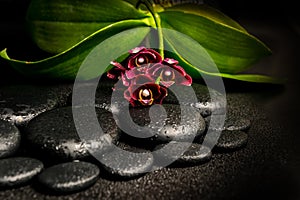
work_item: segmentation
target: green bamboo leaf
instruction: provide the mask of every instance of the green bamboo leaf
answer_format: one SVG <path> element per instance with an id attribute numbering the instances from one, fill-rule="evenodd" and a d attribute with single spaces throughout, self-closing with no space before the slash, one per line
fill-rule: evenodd
<path id="1" fill-rule="evenodd" d="M 206 50 L 194 40 L 183 34 L 169 29 L 163 29 L 165 45 L 167 51 L 165 53 L 166 56 L 175 58 L 179 61 L 181 66 L 186 70 L 186 72 L 196 79 L 200 79 L 204 77 L 212 77 L 217 76 L 237 80 L 250 82 L 269 83 L 279 84 L 284 82 L 284 80 L 270 77 L 269 76 L 254 74 L 234 74 L 222 73 L 218 72 L 217 66 L 215 65 L 214 61 Z M 207 71 L 208 68 L 211 71 Z"/>
<path id="2" fill-rule="evenodd" d="M 96 31 L 120 21 L 148 18 L 150 16 L 137 9 L 130 3 L 120 0 L 101 1 L 97 0 L 57 0 L 53 1 L 45 0 L 33 0 L 28 8 L 27 21 L 28 28 L 35 43 L 42 49 L 51 53 L 59 53 L 69 48 L 87 37 Z"/>
<path id="3" fill-rule="evenodd" d="M 21 73 L 29 76 L 42 78 L 43 77 L 59 79 L 69 79 L 74 80 L 77 74 L 78 70 L 82 63 L 92 50 L 103 41 L 116 34 L 115 40 L 109 40 L 111 41 L 107 49 L 104 49 L 100 52 L 107 58 L 113 60 L 117 58 L 111 57 L 110 54 L 115 51 L 124 53 L 140 44 L 150 30 L 143 20 L 128 20 L 126 21 L 117 22 L 96 32 L 71 48 L 61 53 L 49 58 L 40 61 L 32 62 L 15 60 L 10 58 L 7 54 L 6 49 L 0 53 L 0 57 L 1 57 L 9 61 L 14 68 Z M 81 77 L 78 78 L 91 79 L 101 75 L 100 71 L 93 70 L 93 72 L 90 70 Z M 138 31 L 135 29 L 128 29 L 128 27 L 134 28 L 139 27 Z M 120 33 L 120 30 L 128 30 Z M 102 67 L 109 67 L 107 66 L 99 66 Z"/>
<path id="4" fill-rule="evenodd" d="M 222 73 L 228 73 L 232 74 L 240 72 L 248 68 L 252 64 L 256 62 L 263 57 L 270 54 L 270 50 L 259 40 L 245 31 L 240 25 L 221 14 L 216 12 L 212 9 L 210 10 L 199 5 L 181 5 L 165 9 L 163 12 L 159 12 L 162 22 L 162 27 L 176 30 L 189 36 L 196 40 L 199 44 L 203 46 L 213 59 Z"/>

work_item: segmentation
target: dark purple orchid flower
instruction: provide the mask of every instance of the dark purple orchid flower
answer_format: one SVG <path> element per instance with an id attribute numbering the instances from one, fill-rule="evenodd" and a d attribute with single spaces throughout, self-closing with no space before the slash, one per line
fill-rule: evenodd
<path id="1" fill-rule="evenodd" d="M 124 93 L 124 97 L 130 102 L 132 106 L 139 106 L 137 105 L 149 106 L 155 104 L 162 104 L 163 99 L 167 96 L 167 89 L 155 83 L 155 81 L 152 77 L 145 75 L 139 75 L 134 79 L 133 79 L 130 85 L 126 91 Z"/>
<path id="2" fill-rule="evenodd" d="M 114 67 L 107 72 L 107 77 L 111 79 L 115 79 L 115 80 L 119 78 L 127 69 L 124 67 L 119 63 L 115 61 L 113 61 L 109 64 L 112 64 Z"/>
<path id="3" fill-rule="evenodd" d="M 145 106 L 150 106 L 154 104 L 162 104 L 163 99 L 167 96 L 167 88 L 174 84 L 190 86 L 192 83 L 192 79 L 185 71 L 182 67 L 178 65 L 178 61 L 170 58 L 167 58 L 163 60 L 159 53 L 154 50 L 143 47 L 138 47 L 129 51 L 130 55 L 126 60 L 120 63 L 114 61 L 110 63 L 115 67 L 107 72 L 107 76 L 112 79 L 117 79 L 122 80 L 115 84 L 114 90 L 124 91 L 124 98 L 128 100 L 132 106 L 136 106 L 140 105 Z"/>
<path id="4" fill-rule="evenodd" d="M 127 78 L 130 79 L 134 78 L 137 74 L 142 74 L 145 72 L 138 68 L 145 68 L 147 67 L 149 63 L 159 63 L 163 60 L 162 59 L 159 53 L 158 54 L 155 50 L 144 48 L 146 47 L 137 47 L 129 51 L 130 55 L 129 56 L 126 60 L 122 62 L 122 64 L 115 61 L 110 62 L 114 67 L 110 70 L 107 72 L 107 76 L 112 79 L 117 79 L 121 77 L 126 71 L 127 73 Z M 124 80 L 125 76 L 121 78 Z"/>
<path id="5" fill-rule="evenodd" d="M 173 59 L 167 58 L 162 61 L 162 63 L 158 63 L 150 67 L 147 72 L 150 75 L 154 77 L 159 77 L 160 79 L 160 84 L 161 84 L 166 87 L 169 87 L 175 83 L 179 85 L 183 85 L 190 86 L 192 83 L 192 79 L 185 71 L 181 66 L 178 66 L 178 61 Z"/>
<path id="6" fill-rule="evenodd" d="M 144 47 L 138 47 L 129 51 L 130 55 L 131 54 L 129 58 L 128 59 L 128 68 L 131 69 L 135 68 L 136 67 L 142 67 L 150 63 L 160 63 L 162 60 L 162 58 L 159 53 L 152 49 L 148 49 Z"/>

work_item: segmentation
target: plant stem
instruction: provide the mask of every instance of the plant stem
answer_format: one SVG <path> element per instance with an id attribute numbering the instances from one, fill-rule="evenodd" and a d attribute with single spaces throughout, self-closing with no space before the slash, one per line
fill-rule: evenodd
<path id="1" fill-rule="evenodd" d="M 137 4 L 136 6 L 137 8 L 141 5 L 139 4 L 144 4 L 147 8 L 153 17 L 154 19 L 158 35 L 158 50 L 162 58 L 164 59 L 164 45 L 162 29 L 161 24 L 161 19 L 159 15 L 154 11 L 153 6 L 155 6 L 155 5 L 152 0 L 140 0 Z"/>
<path id="2" fill-rule="evenodd" d="M 156 12 L 155 14 L 155 21 L 157 21 L 157 30 L 158 34 L 159 46 L 159 53 L 160 53 L 162 58 L 164 59 L 164 47 L 163 34 L 161 25 L 161 21 L 160 17 Z"/>

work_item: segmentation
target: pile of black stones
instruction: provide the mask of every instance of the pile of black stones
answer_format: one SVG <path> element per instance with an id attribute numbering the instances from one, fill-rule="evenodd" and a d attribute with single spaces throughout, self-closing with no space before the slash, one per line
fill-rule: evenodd
<path id="1" fill-rule="evenodd" d="M 247 132 L 250 127 L 250 120 L 237 118 L 232 114 L 227 113 L 225 122 L 221 129 L 214 130 L 214 125 L 210 123 L 212 113 L 223 114 L 218 106 L 218 102 L 211 102 L 207 86 L 195 83 L 192 85 L 199 103 L 193 104 L 179 105 L 175 96 L 170 93 L 162 105 L 165 110 L 166 117 L 164 130 L 157 128 L 162 123 L 156 120 L 155 113 L 149 116 L 151 109 L 147 107 L 130 108 L 128 113 L 134 124 L 150 128 L 152 135 L 145 138 L 135 137 L 121 130 L 120 126 L 122 122 L 116 120 L 113 115 L 117 112 L 122 115 L 123 111 L 112 106 L 111 95 L 111 83 L 100 83 L 97 88 L 94 109 L 99 123 L 104 133 L 99 135 L 87 126 L 90 117 L 83 111 L 91 105 L 85 105 L 85 101 L 77 101 L 77 105 L 72 104 L 72 85 L 68 84 L 56 86 L 41 86 L 31 85 L 1 86 L 0 93 L 0 189 L 18 187 L 29 184 L 35 187 L 40 187 L 50 193 L 68 193 L 82 190 L 91 186 L 102 176 L 113 176 L 123 179 L 131 179 L 142 175 L 155 169 L 159 170 L 160 161 L 173 162 L 169 167 L 178 166 L 182 167 L 199 165 L 209 162 L 215 152 L 225 153 L 235 151 L 245 147 L 248 137 Z M 182 105 L 187 109 L 196 108 L 197 121 L 190 119 L 180 120 Z M 73 113 L 74 109 L 83 115 L 83 119 L 75 126 Z M 82 83 L 81 88 L 83 92 L 88 90 L 90 83 Z M 210 147 L 209 138 L 217 138 L 216 144 Z M 86 132 L 85 137 L 81 137 L 77 131 L 82 128 Z M 136 132 L 142 137 L 148 134 L 142 129 Z M 174 152 L 184 152 L 179 156 Z M 157 155 L 156 150 L 163 150 Z M 163 149 L 166 144 L 169 148 Z M 202 142 L 207 138 L 206 143 Z M 151 123 L 154 118 L 155 123 Z"/>

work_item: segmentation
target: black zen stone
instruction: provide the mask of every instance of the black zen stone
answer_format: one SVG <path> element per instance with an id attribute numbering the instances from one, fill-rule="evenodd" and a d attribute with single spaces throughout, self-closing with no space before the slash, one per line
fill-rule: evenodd
<path id="1" fill-rule="evenodd" d="M 113 90 L 114 84 L 114 82 L 105 80 L 106 81 L 100 81 L 99 83 L 94 80 L 89 81 L 81 82 L 73 86 L 73 93 L 70 97 L 68 101 L 68 103 L 73 105 L 80 106 L 94 106 L 98 108 L 102 108 L 113 112 L 116 110 L 118 110 L 125 105 L 129 104 L 127 100 L 124 97 L 124 91 L 114 90 L 116 91 Z"/>
<path id="2" fill-rule="evenodd" d="M 21 139 L 21 135 L 17 127 L 14 125 L 6 121 L 0 120 L 0 158 L 2 158 L 10 156 L 14 154 L 17 150 L 20 144 Z"/>
<path id="3" fill-rule="evenodd" d="M 230 117 L 225 120 L 225 129 L 228 130 L 232 131 L 237 130 L 244 131 L 250 128 L 251 124 L 250 120 L 249 119 L 241 118 Z"/>
<path id="4" fill-rule="evenodd" d="M 94 81 L 96 80 L 90 80 L 92 81 L 87 81 L 75 84 L 73 88 L 73 93 L 68 100 L 70 104 L 77 105 L 85 106 L 87 105 L 91 106 L 95 104 L 101 106 L 105 107 L 110 105 L 111 101 L 111 97 L 113 90 L 112 91 L 113 83 L 109 82 L 98 82 L 100 83 Z M 89 98 L 89 97 L 93 97 L 94 98 Z"/>
<path id="5" fill-rule="evenodd" d="M 126 112 L 121 112 L 121 115 L 119 115 L 119 127 L 127 134 L 139 138 L 152 137 L 153 140 L 164 142 L 173 140 L 180 141 L 190 141 L 199 136 L 202 135 L 206 128 L 205 121 L 196 109 L 192 107 L 188 106 L 183 106 L 171 104 L 165 104 L 161 105 L 156 105 L 149 108 L 131 108 L 128 117 L 124 113 Z"/>
<path id="6" fill-rule="evenodd" d="M 100 171 L 96 165 L 90 163 L 84 162 L 69 162 L 67 163 L 63 163 L 56 165 L 50 167 L 44 170 L 38 177 L 38 182 L 44 187 L 49 190 L 57 192 L 72 192 L 82 190 L 87 188 L 96 182 L 98 179 Z"/>
<path id="7" fill-rule="evenodd" d="M 208 90 L 208 86 L 194 83 L 193 82 L 192 87 L 182 86 L 175 86 L 173 91 L 171 86 L 167 97 L 165 98 L 164 103 L 176 104 L 183 105 L 187 105 L 192 106 L 198 109 L 202 116 L 207 116 L 213 114 L 211 113 L 219 114 L 223 114 L 225 113 L 226 101 L 226 97 L 217 91 L 213 89 Z M 211 95 L 213 95 L 213 101 L 211 96 Z M 191 97 L 195 97 L 196 98 L 191 98 Z"/>
<path id="8" fill-rule="evenodd" d="M 112 151 L 104 153 L 99 160 L 103 166 L 106 170 L 106 171 L 115 176 L 120 177 L 129 178 L 138 176 L 150 171 L 152 167 L 153 163 L 153 156 L 150 152 L 148 153 L 136 153 L 123 150 L 119 148 L 117 148 Z"/>
<path id="9" fill-rule="evenodd" d="M 43 167 L 43 163 L 40 161 L 32 158 L 20 157 L 16 157 L 12 158 L 8 158 L 0 160 L 0 186 L 3 187 L 8 187 L 17 186 L 21 184 L 23 184 L 27 182 L 42 171 Z"/>
<path id="10" fill-rule="evenodd" d="M 246 131 L 250 128 L 251 124 L 250 120 L 242 117 L 240 117 L 226 116 L 226 118 L 222 127 L 222 130 L 236 131 L 238 130 L 242 131 Z M 220 122 L 210 123 L 211 119 L 211 116 L 209 116 L 205 118 L 205 120 L 207 128 L 214 130 L 215 130 L 215 127 L 219 127 L 221 126 Z M 216 126 L 217 125 L 219 126 Z"/>
<path id="11" fill-rule="evenodd" d="M 64 160 L 71 160 L 89 157 L 91 152 L 97 154 L 110 149 L 112 143 L 118 138 L 119 130 L 115 123 L 115 122 L 111 113 L 103 109 L 84 107 L 79 107 L 74 109 L 73 112 L 82 114 L 77 121 L 77 127 L 80 133 L 76 130 L 72 111 L 72 107 L 62 107 L 42 114 L 30 121 L 27 128 L 27 139 L 32 146 L 46 156 L 53 156 L 57 158 L 61 158 Z M 95 123 L 92 122 L 90 113 L 96 110 L 97 119 Z M 101 127 L 104 134 L 100 134 L 100 131 L 96 128 L 101 126 Z M 91 112 L 88 110 L 85 109 L 91 109 Z"/>
<path id="12" fill-rule="evenodd" d="M 154 152 L 154 156 L 156 165 L 159 166 L 160 164 L 161 163 L 174 161 L 174 164 L 196 164 L 203 163 L 210 160 L 212 155 L 211 150 L 211 149 L 207 147 L 200 144 L 194 143 L 192 143 L 178 142 L 173 141 L 167 144 L 162 144 L 157 146 Z"/>
<path id="13" fill-rule="evenodd" d="M 25 124 L 34 117 L 44 112 L 66 104 L 67 103 L 67 99 L 71 92 L 71 88 L 69 85 L 53 86 L 44 86 L 22 85 L 18 85 L 14 86 L 0 86 L 0 119 L 4 120 L 9 121 L 18 125 L 23 125 Z"/>
<path id="14" fill-rule="evenodd" d="M 240 148 L 246 145 L 247 144 L 248 136 L 245 132 L 241 131 L 235 131 L 223 130 L 221 133 L 219 138 L 218 139 L 216 145 L 215 143 L 215 148 L 221 150 L 235 150 Z M 213 138 L 216 137 L 215 134 L 215 132 L 212 132 L 208 134 L 207 135 L 208 140 Z"/>

